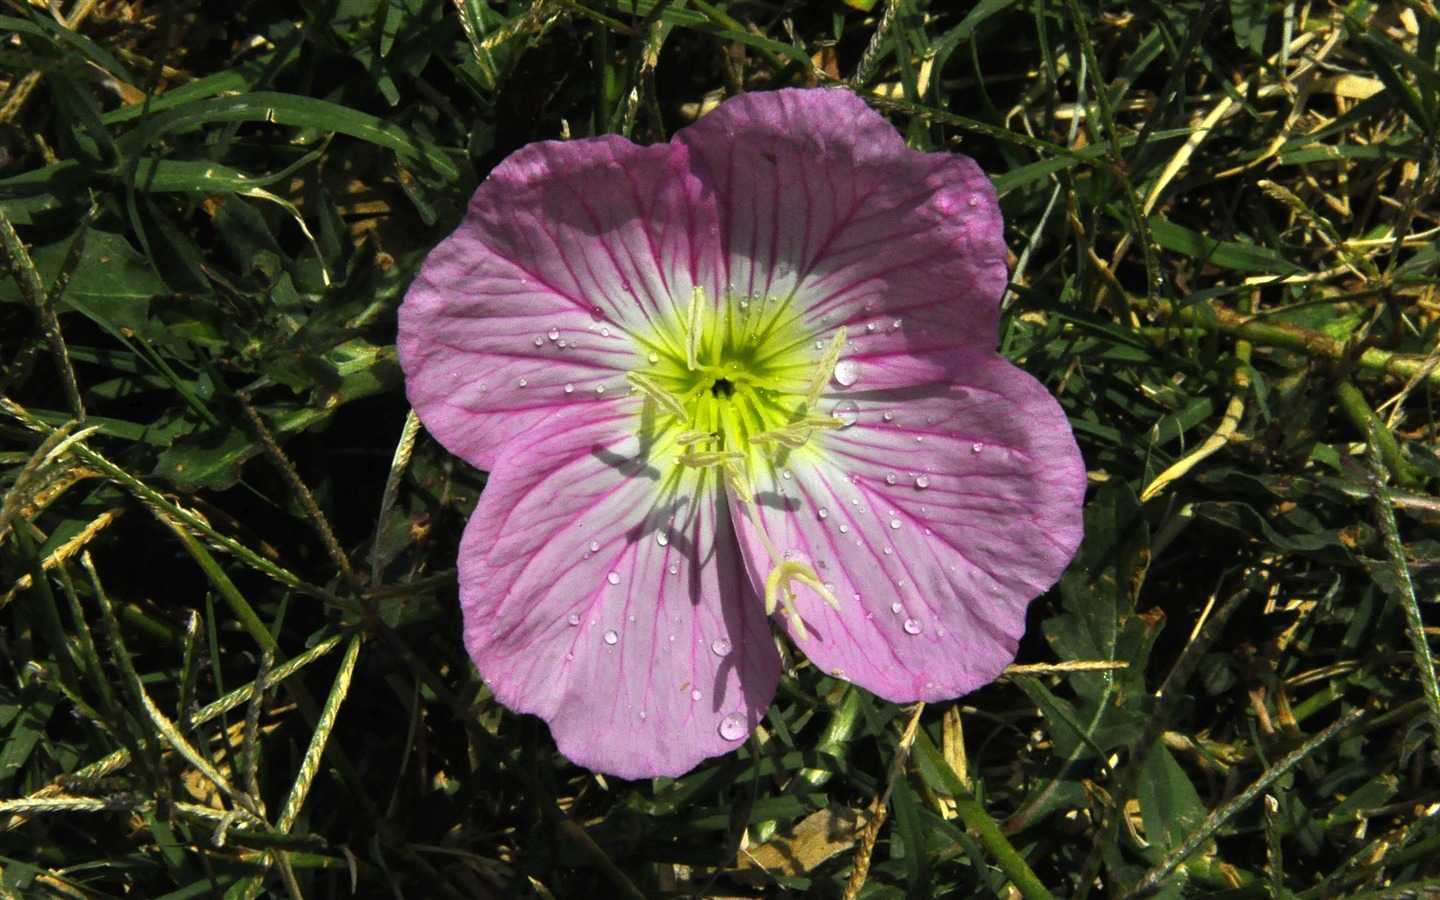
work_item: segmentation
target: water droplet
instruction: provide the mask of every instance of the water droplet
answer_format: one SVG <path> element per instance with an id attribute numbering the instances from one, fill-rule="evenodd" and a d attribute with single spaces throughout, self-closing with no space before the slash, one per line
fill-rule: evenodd
<path id="1" fill-rule="evenodd" d="M 899 519 L 891 519 L 888 526 L 892 529 L 898 529 L 901 527 L 901 523 Z"/>
<path id="2" fill-rule="evenodd" d="M 659 355 L 654 352 L 650 352 L 647 357 L 648 361 L 652 364 L 659 363 Z"/>
<path id="3" fill-rule="evenodd" d="M 893 421 L 894 415 L 892 411 L 887 411 L 882 414 L 882 419 L 887 422 Z"/>
<path id="4" fill-rule="evenodd" d="M 544 343 L 544 338 L 536 336 L 533 342 L 536 347 L 541 347 Z"/>
<path id="5" fill-rule="evenodd" d="M 842 400 L 835 404 L 831 411 L 831 415 L 840 420 L 840 424 L 841 428 L 853 425 L 857 421 L 858 415 L 858 406 L 854 401 L 848 400 Z"/>
<path id="6" fill-rule="evenodd" d="M 722 719 L 719 725 L 719 735 L 727 741 L 739 741 L 744 739 L 749 731 L 745 716 L 740 713 L 731 713 Z"/>
<path id="7" fill-rule="evenodd" d="M 622 278 L 621 285 L 623 291 L 627 292 L 631 292 L 633 288 L 632 284 L 628 278 Z"/>
<path id="8" fill-rule="evenodd" d="M 678 563 L 673 562 L 668 565 L 667 571 L 672 575 L 677 575 L 679 571 Z"/>
<path id="9" fill-rule="evenodd" d="M 608 630 L 604 632 L 603 639 L 604 643 L 608 645 L 615 645 L 618 641 L 618 633 L 613 630 Z"/>
<path id="10" fill-rule="evenodd" d="M 866 332 L 874 332 L 878 325 L 874 322 L 866 323 Z"/>
<path id="11" fill-rule="evenodd" d="M 728 656 L 732 649 L 731 642 L 725 638 L 719 638 L 711 643 L 712 652 L 716 655 L 722 657 Z"/>
<path id="12" fill-rule="evenodd" d="M 912 618 L 907 618 L 904 622 L 902 627 L 905 632 L 912 635 L 918 635 L 922 630 L 922 626 L 920 622 Z"/>
<path id="13" fill-rule="evenodd" d="M 899 601 L 892 603 L 891 608 L 892 613 L 897 614 L 901 613 L 903 606 Z"/>
<path id="14" fill-rule="evenodd" d="M 968 198 L 967 203 L 969 206 L 974 207 L 978 205 L 980 201 L 980 199 L 977 195 L 973 195 Z"/>
<path id="15" fill-rule="evenodd" d="M 527 386 L 528 382 L 526 378 L 521 378 L 517 380 L 517 385 L 522 388 Z"/>
<path id="16" fill-rule="evenodd" d="M 839 527 L 839 531 L 843 534 L 848 533 L 849 529 L 848 525 L 842 523 Z"/>
<path id="17" fill-rule="evenodd" d="M 668 545 L 669 541 L 667 536 L 662 532 L 657 531 L 655 537 L 656 543 L 661 547 Z"/>
<path id="18" fill-rule="evenodd" d="M 602 337 L 609 337 L 610 333 L 608 327 L 603 327 L 599 330 Z"/>
<path id="19" fill-rule="evenodd" d="M 984 448 L 984 444 L 980 442 L 975 442 L 971 448 L 973 453 L 978 453 L 982 452 Z"/>
<path id="20" fill-rule="evenodd" d="M 604 393 L 605 389 L 603 385 L 595 386 L 595 392 L 597 395 L 601 395 Z"/>
<path id="21" fill-rule="evenodd" d="M 620 577 L 618 573 L 614 572 L 609 572 L 605 579 L 612 585 L 618 585 L 620 582 Z"/>
<path id="22" fill-rule="evenodd" d="M 588 546 L 590 551 L 594 552 L 599 550 L 600 546 L 599 542 L 592 540 Z"/>
<path id="23" fill-rule="evenodd" d="M 897 330 L 901 329 L 903 324 L 901 319 L 896 319 L 892 321 L 891 326 L 892 330 Z"/>
<path id="24" fill-rule="evenodd" d="M 886 483 L 892 485 L 896 484 L 897 480 L 897 476 L 893 473 L 888 473 L 885 477 Z"/>
<path id="25" fill-rule="evenodd" d="M 563 348 L 567 347 L 567 341 L 563 340 L 559 340 L 557 343 L 558 348 L 564 349 Z"/>
<path id="26" fill-rule="evenodd" d="M 833 376 L 835 381 L 839 384 L 847 387 L 855 384 L 859 377 L 860 369 L 859 363 L 853 359 L 843 359 L 836 364 Z"/>
<path id="27" fill-rule="evenodd" d="M 817 511 L 817 515 L 821 520 L 828 518 L 829 514 L 828 509 L 824 507 L 820 507 Z"/>
<path id="28" fill-rule="evenodd" d="M 560 334 L 558 329 L 552 327 L 547 334 L 547 336 L 551 341 L 555 341 L 559 338 Z"/>
<path id="29" fill-rule="evenodd" d="M 571 613 L 568 618 L 567 621 L 570 626 L 577 626 L 580 624 L 581 618 L 578 613 Z"/>
<path id="30" fill-rule="evenodd" d="M 698 689 L 692 689 L 690 693 L 691 700 L 697 702 L 702 699 L 702 692 Z"/>
<path id="31" fill-rule="evenodd" d="M 788 470 L 782 470 L 781 475 L 783 480 L 788 480 L 792 479 L 792 471 Z"/>
<path id="32" fill-rule="evenodd" d="M 914 483 L 916 488 L 922 490 L 926 489 L 930 484 L 930 480 L 928 476 L 924 475 L 920 475 L 915 478 Z"/>
<path id="33" fill-rule="evenodd" d="M 883 547 L 883 554 L 887 555 L 891 555 L 893 552 L 893 548 L 889 546 Z"/>
<path id="34" fill-rule="evenodd" d="M 564 387 L 564 392 L 568 394 L 573 393 L 574 389 L 573 384 L 567 383 Z"/>

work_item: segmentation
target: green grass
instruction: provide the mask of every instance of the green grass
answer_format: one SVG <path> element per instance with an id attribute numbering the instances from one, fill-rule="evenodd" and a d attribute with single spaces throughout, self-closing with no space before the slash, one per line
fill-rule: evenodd
<path id="1" fill-rule="evenodd" d="M 117 897 L 1040 897 L 1404 897 L 1440 892 L 1440 701 L 1431 654 L 1440 561 L 1437 133 L 1440 105 L 1440 16 L 1430 2 L 1311 4 L 1252 0 L 1098 3 L 1093 0 L 806 2 L 317 0 L 296 3 L 73 0 L 58 8 L 4 0 L 0 15 L 0 236 L 8 271 L 0 302 L 0 896 Z M 532 140 L 611 133 L 664 140 L 707 100 L 737 91 L 843 81 L 888 114 L 915 147 L 974 155 L 999 185 L 1014 257 L 1002 348 L 1052 389 L 1070 414 L 1091 474 L 1086 540 L 1066 579 L 1034 605 L 1016 671 L 958 703 L 902 710 L 799 664 L 754 741 L 678 780 L 608 784 L 558 757 L 543 724 L 497 707 L 461 648 L 454 571 L 457 538 L 485 480 L 410 427 L 393 346 L 395 310 L 421 258 L 454 225 L 474 184 L 507 153 Z"/>

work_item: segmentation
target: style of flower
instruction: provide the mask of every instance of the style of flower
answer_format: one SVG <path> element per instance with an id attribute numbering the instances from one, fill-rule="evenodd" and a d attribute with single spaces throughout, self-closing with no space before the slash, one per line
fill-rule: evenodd
<path id="1" fill-rule="evenodd" d="M 411 402 L 426 427 L 446 448 L 490 475 L 461 542 L 459 577 L 467 648 L 495 697 L 509 708 L 545 718 L 562 753 L 577 764 L 625 778 L 677 775 L 743 741 L 769 706 L 782 671 L 772 624 L 820 669 L 896 702 L 955 698 L 995 679 L 1013 659 L 1029 601 L 1055 583 L 1079 543 L 1085 471 L 1063 411 L 1042 385 L 995 351 L 1006 254 L 995 190 L 970 158 L 909 150 L 896 130 L 854 95 L 840 90 L 785 90 L 732 98 L 664 144 L 642 147 L 616 136 L 529 145 L 502 162 L 478 189 L 458 230 L 431 253 L 400 310 L 398 348 Z"/>

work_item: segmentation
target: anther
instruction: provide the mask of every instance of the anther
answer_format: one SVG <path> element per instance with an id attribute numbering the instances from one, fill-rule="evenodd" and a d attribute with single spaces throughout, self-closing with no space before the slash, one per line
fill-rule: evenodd
<path id="1" fill-rule="evenodd" d="M 683 421 L 688 421 L 689 413 L 674 395 L 668 392 L 653 379 L 643 374 L 634 372 L 627 372 L 626 377 L 631 384 L 667 411 Z"/>
<path id="2" fill-rule="evenodd" d="M 743 461 L 746 455 L 738 451 L 702 451 L 682 455 L 678 458 L 684 465 L 695 468 L 703 468 L 717 466 L 725 466 L 728 472 L 730 463 Z"/>
<path id="3" fill-rule="evenodd" d="M 704 290 L 699 286 L 694 286 L 692 293 L 692 298 L 688 312 L 686 338 L 685 336 L 687 367 L 691 371 L 697 371 L 701 368 L 698 357 L 704 300 Z"/>
<path id="4" fill-rule="evenodd" d="M 833 374 L 848 332 L 846 328 L 842 326 L 835 333 L 827 346 L 806 395 L 805 409 L 807 413 L 813 411 L 821 393 Z"/>

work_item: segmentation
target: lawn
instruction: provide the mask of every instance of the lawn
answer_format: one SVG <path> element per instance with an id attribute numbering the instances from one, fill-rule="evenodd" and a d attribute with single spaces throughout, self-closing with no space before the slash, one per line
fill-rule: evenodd
<path id="1" fill-rule="evenodd" d="M 792 898 L 1440 897 L 1440 691 L 1430 645 L 1440 633 L 1440 292 L 1440 16 L 1432 2 L 988 0 L 231 0 L 0 0 L 0 897 Z M 912 149 L 974 157 L 998 191 L 1009 255 L 998 348 L 1060 401 L 1086 462 L 1085 537 L 1063 578 L 1031 604 L 1016 663 L 995 682 L 950 702 L 895 705 L 826 672 L 787 641 L 779 693 L 752 736 L 683 775 L 627 781 L 588 771 L 561 756 L 545 722 L 500 706 L 465 651 L 458 593 L 459 540 L 488 476 L 444 450 L 411 412 L 396 349 L 397 311 L 426 255 L 457 226 L 474 189 L 510 154 L 531 142 L 622 135 L 641 145 L 666 141 L 730 96 L 788 87 L 851 91 L 892 122 Z"/>

